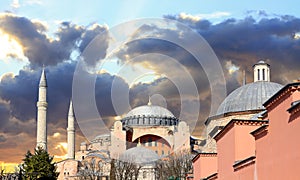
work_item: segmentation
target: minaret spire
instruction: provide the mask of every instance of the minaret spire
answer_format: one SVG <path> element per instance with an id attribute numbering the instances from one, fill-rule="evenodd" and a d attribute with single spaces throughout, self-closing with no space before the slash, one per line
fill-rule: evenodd
<path id="1" fill-rule="evenodd" d="M 36 148 L 41 148 L 47 151 L 47 125 L 46 121 L 47 107 L 47 84 L 45 70 L 43 66 L 42 73 L 40 79 L 39 86 L 39 90 L 37 106 L 37 143 Z"/>
<path id="2" fill-rule="evenodd" d="M 70 102 L 68 117 L 68 125 L 67 129 L 68 147 L 68 151 L 67 158 L 71 159 L 75 159 L 75 124 L 74 126 L 75 119 L 73 107 L 72 100 Z"/>

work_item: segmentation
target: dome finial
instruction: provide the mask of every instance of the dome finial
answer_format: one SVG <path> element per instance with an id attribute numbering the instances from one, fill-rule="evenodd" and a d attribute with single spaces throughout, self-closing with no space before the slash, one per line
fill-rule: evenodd
<path id="1" fill-rule="evenodd" d="M 246 72 L 247 71 L 243 70 L 243 85 L 246 85 Z"/>
<path id="2" fill-rule="evenodd" d="M 151 106 L 152 105 L 151 101 L 151 97 L 149 95 L 148 106 Z"/>

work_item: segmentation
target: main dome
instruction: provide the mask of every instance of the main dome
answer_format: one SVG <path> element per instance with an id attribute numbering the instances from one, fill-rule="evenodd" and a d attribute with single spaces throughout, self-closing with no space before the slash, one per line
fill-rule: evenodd
<path id="1" fill-rule="evenodd" d="M 243 86 L 235 90 L 227 96 L 223 102 L 222 102 L 217 111 L 216 115 L 218 115 L 231 112 L 237 112 L 253 110 L 260 110 L 264 109 L 263 105 L 262 104 L 278 91 L 283 87 L 283 86 L 277 83 L 265 81 L 258 81 L 251 83 Z"/>
<path id="2" fill-rule="evenodd" d="M 124 117 L 139 116 L 155 116 L 160 117 L 158 116 L 165 117 L 175 117 L 170 111 L 165 108 L 160 106 L 150 105 L 143 105 L 145 106 L 140 106 L 135 108 L 128 112 L 128 114 Z"/>
<path id="3" fill-rule="evenodd" d="M 125 126 L 168 126 L 177 125 L 179 121 L 170 111 L 163 107 L 159 106 L 151 105 L 151 102 L 150 104 L 142 106 L 137 107 L 131 110 L 121 121 L 124 127 Z"/>

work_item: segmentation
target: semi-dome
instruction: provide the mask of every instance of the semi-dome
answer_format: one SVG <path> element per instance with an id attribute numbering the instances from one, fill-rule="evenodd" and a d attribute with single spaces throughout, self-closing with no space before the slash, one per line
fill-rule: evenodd
<path id="1" fill-rule="evenodd" d="M 145 165 L 148 164 L 152 164 L 160 158 L 157 153 L 156 154 L 153 150 L 142 147 L 134 147 L 127 150 L 120 156 L 120 160 L 125 161 L 133 162 L 133 163 Z"/>
<path id="2" fill-rule="evenodd" d="M 150 103 L 147 105 L 145 105 L 137 107 L 133 109 L 121 120 L 124 126 L 151 126 L 155 125 L 162 126 L 166 126 L 177 125 L 179 120 L 168 110 L 166 108 L 159 106 L 153 105 Z"/>
<path id="3" fill-rule="evenodd" d="M 218 115 L 231 112 L 237 112 L 255 110 L 260 110 L 264 109 L 263 105 L 262 104 L 278 91 L 283 87 L 283 86 L 277 83 L 265 81 L 258 81 L 251 83 L 243 86 L 235 90 L 226 97 L 219 107 L 216 114 Z"/>

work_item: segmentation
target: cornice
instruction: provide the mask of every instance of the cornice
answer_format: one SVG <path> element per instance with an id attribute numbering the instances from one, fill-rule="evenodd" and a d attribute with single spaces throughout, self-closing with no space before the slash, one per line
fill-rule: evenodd
<path id="1" fill-rule="evenodd" d="M 263 106 L 265 106 L 267 108 L 271 106 L 280 100 L 284 97 L 292 92 L 296 91 L 296 90 L 300 91 L 300 82 L 295 82 L 297 83 L 292 83 L 288 84 L 285 86 L 280 90 L 276 93 L 263 104 Z"/>
<path id="2" fill-rule="evenodd" d="M 266 120 L 245 120 L 237 119 L 233 119 L 215 136 L 214 135 L 214 139 L 217 141 L 223 137 L 233 126 L 234 128 L 234 125 L 239 125 L 254 126 L 258 126 L 263 125 L 268 123 L 268 121 Z"/>

